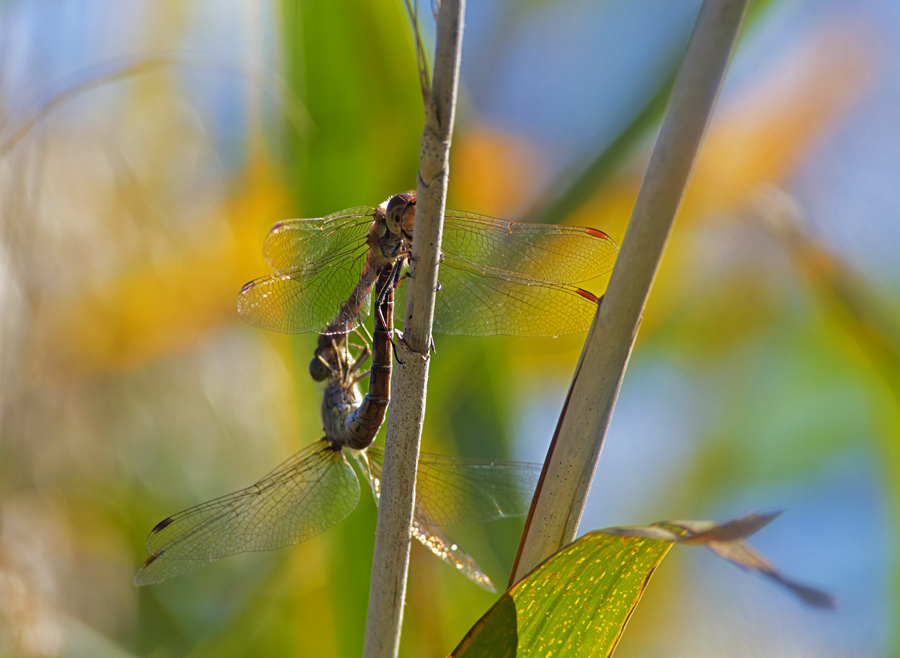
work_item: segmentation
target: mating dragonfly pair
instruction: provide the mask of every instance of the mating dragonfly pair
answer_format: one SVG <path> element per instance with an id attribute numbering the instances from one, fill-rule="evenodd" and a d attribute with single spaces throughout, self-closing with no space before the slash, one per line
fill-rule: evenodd
<path id="1" fill-rule="evenodd" d="M 315 380 L 327 380 L 322 408 L 323 438 L 305 448 L 251 487 L 193 507 L 161 522 L 151 532 L 146 547 L 151 556 L 134 577 L 138 586 L 160 582 L 231 554 L 272 549 L 308 540 L 351 514 L 359 499 L 359 482 L 346 456 L 355 461 L 378 502 L 383 450 L 372 444 L 384 418 L 389 399 L 394 300 L 402 306 L 405 288 L 401 273 L 409 254 L 415 215 L 415 194 L 395 195 L 377 208 L 356 207 L 318 219 L 287 220 L 272 226 L 262 252 L 275 272 L 244 285 L 237 300 L 241 318 L 262 328 L 287 333 L 321 333 L 310 371 Z M 612 269 L 617 247 L 604 232 L 588 228 L 516 223 L 449 209 L 445 215 L 439 290 L 435 307 L 434 332 L 462 335 L 554 336 L 588 330 L 599 298 L 574 284 L 598 277 Z M 489 578 L 467 554 L 445 537 L 439 527 L 480 522 L 525 514 L 541 468 L 533 464 L 454 459 L 422 453 L 419 463 L 412 534 L 436 555 L 484 588 L 495 591 Z M 359 390 L 360 370 L 370 351 L 365 345 L 354 359 L 348 335 L 368 316 L 374 289 L 377 307 L 368 394 L 363 398 Z"/>

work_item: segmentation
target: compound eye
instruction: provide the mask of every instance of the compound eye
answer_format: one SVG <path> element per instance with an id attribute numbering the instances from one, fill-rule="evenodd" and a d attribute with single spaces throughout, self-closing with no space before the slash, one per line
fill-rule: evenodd
<path id="1" fill-rule="evenodd" d="M 319 382 L 325 381 L 331 375 L 331 370 L 325 362 L 317 356 L 310 361 L 308 369 L 311 377 L 314 381 Z"/>
<path id="2" fill-rule="evenodd" d="M 411 193 L 403 193 L 392 196 L 388 201 L 385 212 L 385 220 L 390 230 L 394 233 L 399 233 L 400 229 L 403 224 L 404 218 L 410 206 L 415 204 L 415 194 Z"/>

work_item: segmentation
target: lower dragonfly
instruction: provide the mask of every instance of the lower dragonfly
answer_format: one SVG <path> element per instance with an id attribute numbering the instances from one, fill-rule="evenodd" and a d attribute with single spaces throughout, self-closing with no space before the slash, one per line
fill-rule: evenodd
<path id="1" fill-rule="evenodd" d="M 252 486 L 191 508 L 161 521 L 147 539 L 149 558 L 135 575 L 135 585 L 150 585 L 193 571 L 212 561 L 241 552 L 270 550 L 306 541 L 347 517 L 356 508 L 360 494 L 359 482 L 346 456 L 355 460 L 378 502 L 384 449 L 371 444 L 384 419 L 389 387 L 391 361 L 389 328 L 392 322 L 392 293 L 381 295 L 380 313 L 376 315 L 369 393 L 364 399 L 357 384 L 365 376 L 358 374 L 367 352 L 352 360 L 348 341 L 342 340 L 332 351 L 322 413 L 325 436 L 299 452 Z M 457 459 L 422 453 L 416 484 L 416 506 L 412 530 L 414 536 L 436 555 L 481 587 L 495 591 L 489 578 L 470 556 L 443 535 L 439 526 L 479 523 L 500 518 L 525 515 L 541 469 L 537 464 Z"/>

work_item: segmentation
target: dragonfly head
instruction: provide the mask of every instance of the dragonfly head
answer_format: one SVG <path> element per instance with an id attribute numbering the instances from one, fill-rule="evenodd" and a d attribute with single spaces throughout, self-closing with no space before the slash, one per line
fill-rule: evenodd
<path id="1" fill-rule="evenodd" d="M 414 225 L 416 196 L 414 192 L 396 194 L 388 200 L 385 212 L 385 218 L 386 224 L 391 232 L 395 234 L 401 234 L 404 239 L 411 240 Z"/>
<path id="2" fill-rule="evenodd" d="M 316 354 L 309 363 L 309 371 L 310 375 L 314 381 L 319 382 L 325 381 L 333 372 L 321 355 Z"/>

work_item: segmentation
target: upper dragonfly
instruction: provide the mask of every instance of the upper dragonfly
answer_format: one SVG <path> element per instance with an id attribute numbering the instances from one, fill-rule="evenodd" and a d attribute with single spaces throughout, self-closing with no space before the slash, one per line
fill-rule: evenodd
<path id="1" fill-rule="evenodd" d="M 575 285 L 611 271 L 617 252 L 616 244 L 601 230 L 574 226 L 517 223 L 462 211 L 446 210 L 440 272 L 440 289 L 435 305 L 434 326 L 435 333 L 477 336 L 491 335 L 552 336 L 587 331 L 599 301 L 594 294 Z M 284 333 L 344 334 L 368 317 L 371 291 L 380 272 L 408 256 L 415 216 L 415 193 L 393 195 L 378 207 L 354 207 L 321 218 L 287 220 L 274 224 L 265 241 L 262 255 L 275 272 L 245 284 L 238 297 L 238 311 L 245 321 L 260 327 Z M 397 287 L 397 303 L 403 308 L 404 285 Z"/>

